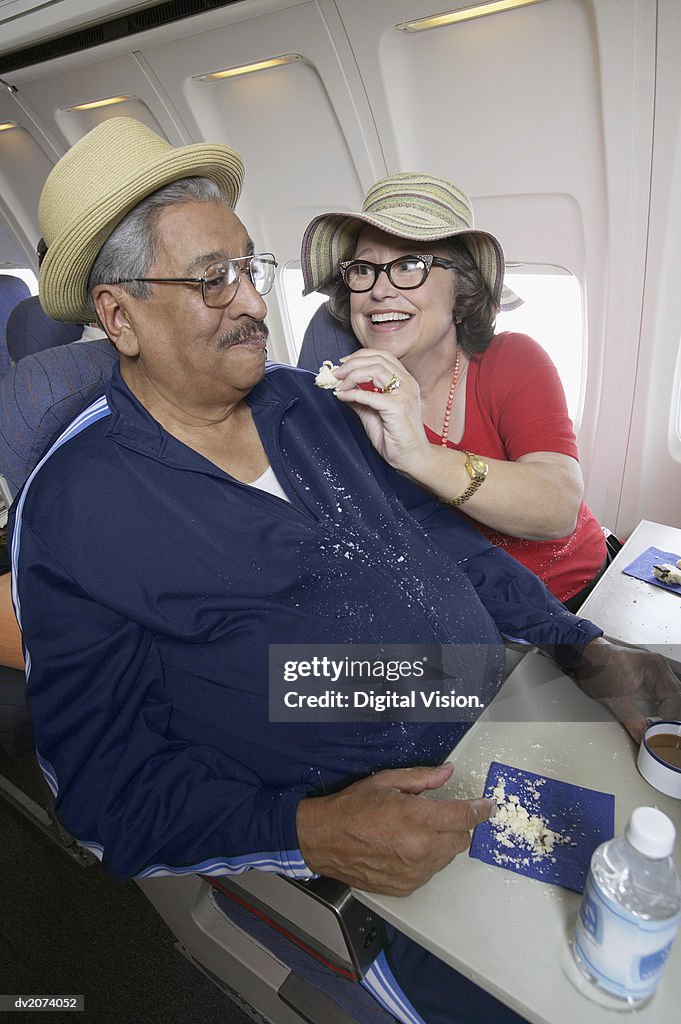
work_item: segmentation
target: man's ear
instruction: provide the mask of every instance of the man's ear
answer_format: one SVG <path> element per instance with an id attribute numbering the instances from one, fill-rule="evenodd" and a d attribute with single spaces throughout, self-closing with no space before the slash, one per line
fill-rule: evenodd
<path id="1" fill-rule="evenodd" d="M 129 296 L 123 290 L 116 286 L 103 284 L 95 286 L 92 292 L 92 299 L 99 319 L 105 332 L 120 354 L 131 357 L 138 355 L 139 349 L 136 333 L 128 309 Z"/>

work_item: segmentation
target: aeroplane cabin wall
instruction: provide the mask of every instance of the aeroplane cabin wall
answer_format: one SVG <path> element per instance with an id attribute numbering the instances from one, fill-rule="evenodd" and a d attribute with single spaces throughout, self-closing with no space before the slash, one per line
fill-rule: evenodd
<path id="1" fill-rule="evenodd" d="M 0 122 L 11 122 L 17 126 L 0 132 L 0 239 L 0 264 L 28 267 L 35 264 L 35 248 L 38 238 L 35 213 L 43 183 L 52 165 L 52 161 L 33 134 L 19 122 L 14 104 L 9 93 L 0 91 Z"/>
<path id="2" fill-rule="evenodd" d="M 224 141 L 243 154 L 246 167 L 246 183 L 238 211 L 259 246 L 273 250 L 282 265 L 298 261 L 301 235 L 314 214 L 340 201 L 340 210 L 357 208 L 368 185 L 386 170 L 366 100 L 333 3 L 305 3 L 193 37 L 190 44 L 181 39 L 144 50 L 142 57 L 152 77 L 159 82 L 193 136 Z M 293 338 L 284 343 L 278 315 L 284 311 L 281 274 L 275 286 L 276 302 L 270 302 L 269 324 L 274 335 L 269 355 L 295 362 Z M 215 81 L 201 81 L 201 75 L 286 54 L 297 54 L 302 60 L 258 72 Z"/>
<path id="3" fill-rule="evenodd" d="M 678 59 L 678 50 L 681 39 L 681 6 L 677 0 L 659 0 L 659 9 L 655 123 L 653 155 L 650 229 L 647 248 L 647 266 L 636 389 L 619 518 L 627 524 L 646 518 L 681 527 L 681 306 L 679 302 L 679 283 L 681 279 L 681 190 L 679 186 L 681 179 L 681 70 Z"/>
<path id="4" fill-rule="evenodd" d="M 238 210 L 260 250 L 273 250 L 282 264 L 298 260 L 301 235 L 311 217 L 333 199 L 349 210 L 361 202 L 364 189 L 386 170 L 373 122 L 335 5 L 327 0 L 284 4 L 279 0 L 254 0 L 237 5 L 37 67 L 14 74 L 24 110 L 36 133 L 42 128 L 56 139 L 57 154 L 105 118 L 122 115 L 137 117 L 178 145 L 208 138 L 231 145 L 243 155 L 246 167 L 246 182 Z M 271 336 L 270 357 L 292 361 L 294 349 L 284 334 L 280 282 L 268 299 Z M 301 59 L 280 67 L 217 81 L 201 81 L 201 75 L 271 58 L 283 54 L 299 55 Z M 67 109 L 77 104 L 118 95 L 130 97 L 115 106 L 83 111 Z"/>
<path id="5" fill-rule="evenodd" d="M 420 169 L 447 177 L 463 187 L 474 199 L 477 225 L 500 236 L 508 261 L 548 262 L 570 270 L 579 280 L 583 294 L 586 346 L 581 411 L 576 422 L 588 502 L 601 521 L 616 529 L 635 384 L 644 277 L 653 122 L 656 31 L 656 4 L 649 0 L 546 0 L 528 7 L 417 33 L 397 32 L 396 24 L 435 13 L 430 0 L 368 5 L 359 0 L 337 0 L 360 69 L 390 171 Z M 440 9 L 467 6 L 463 2 L 441 5 Z M 636 524 L 626 521 L 625 533 Z"/>
<path id="6" fill-rule="evenodd" d="M 34 123 L 29 127 L 44 153 L 50 140 L 58 153 L 104 116 L 131 113 L 163 131 L 174 145 L 210 137 L 242 151 L 248 175 L 239 211 L 259 248 L 272 249 L 283 263 L 296 259 L 303 226 L 318 211 L 356 208 L 369 184 L 387 171 L 422 169 L 449 177 L 473 195 L 478 225 L 499 235 L 510 261 L 545 262 L 567 268 L 579 279 L 583 295 L 587 350 L 578 434 L 589 503 L 602 521 L 626 534 L 635 524 L 634 514 L 674 522 L 679 510 L 657 502 L 654 514 L 646 496 L 620 503 L 637 374 L 648 224 L 654 103 L 657 5 L 653 0 L 544 0 L 526 8 L 426 32 L 405 34 L 394 27 L 402 21 L 433 13 L 431 0 L 334 0 L 252 0 L 15 74 L 22 106 Z M 215 82 L 199 81 L 200 75 L 287 53 L 299 54 L 303 59 L 279 68 Z M 281 284 L 269 301 L 273 358 L 292 359 L 283 329 Z M 133 95 L 123 106 L 85 113 L 65 111 L 66 106 L 112 94 Z M 29 239 L 35 199 L 21 194 L 23 235 Z M 652 419 L 645 428 L 653 444 L 661 426 Z M 660 7 L 674 9 L 675 0 L 660 0 Z"/>

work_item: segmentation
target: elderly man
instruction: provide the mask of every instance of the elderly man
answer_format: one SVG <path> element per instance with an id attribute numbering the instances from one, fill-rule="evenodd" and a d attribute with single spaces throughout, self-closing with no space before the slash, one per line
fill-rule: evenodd
<path id="1" fill-rule="evenodd" d="M 420 794 L 443 785 L 452 771 L 442 760 L 463 732 L 461 723 L 277 723 L 268 721 L 268 648 L 272 644 L 477 644 L 480 656 L 467 663 L 466 688 L 490 695 L 502 681 L 502 633 L 540 644 L 584 678 L 607 659 L 618 658 L 618 690 L 605 670 L 593 681 L 635 733 L 642 722 L 628 694 L 643 686 L 680 710 L 678 688 L 661 663 L 609 647 L 596 627 L 567 613 L 529 573 L 377 458 L 352 417 L 304 372 L 266 364 L 265 295 L 273 283 L 275 258 L 259 252 L 233 210 L 241 186 L 242 162 L 228 147 L 205 144 L 174 149 L 136 121 L 115 119 L 100 124 L 61 159 L 46 182 L 39 207 L 47 250 L 40 274 L 41 301 L 55 319 L 99 320 L 121 357 L 101 398 L 83 412 L 44 457 L 15 506 L 12 546 L 16 607 L 24 635 L 30 697 L 38 754 L 65 826 L 117 876 L 193 870 L 233 872 L 255 867 L 306 877 L 320 872 L 363 887 L 397 894 L 411 892 L 468 846 L 470 828 L 493 813 L 491 800 L 421 800 Z M 404 1021 L 510 1020 L 516 1018 L 397 934 L 388 947 L 391 1012 Z"/>

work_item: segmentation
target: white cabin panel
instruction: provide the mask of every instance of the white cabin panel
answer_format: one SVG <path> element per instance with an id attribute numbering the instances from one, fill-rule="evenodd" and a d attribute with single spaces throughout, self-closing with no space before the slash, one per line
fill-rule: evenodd
<path id="1" fill-rule="evenodd" d="M 11 121 L 17 126 L 0 131 L 0 237 L 11 237 L 14 243 L 4 252 L 0 251 L 0 263 L 30 267 L 36 266 L 36 246 L 39 235 L 37 227 L 37 206 L 44 181 L 52 165 L 51 161 L 34 137 L 22 124 L 16 110 L 11 107 L 7 97 L 0 95 L 0 123 Z"/>
<path id="2" fill-rule="evenodd" d="M 47 172 L 60 153 L 102 118 L 124 113 L 141 118 L 176 145 L 211 138 L 241 150 L 247 167 L 246 185 L 239 210 L 259 248 L 273 250 L 282 264 L 294 266 L 304 225 L 319 211 L 357 209 L 368 186 L 384 173 L 423 169 L 450 178 L 472 195 L 478 225 L 500 236 L 509 261 L 566 269 L 580 284 L 584 330 L 573 342 L 583 377 L 576 418 L 588 502 L 602 521 L 626 536 L 641 517 L 678 523 L 681 493 L 680 323 L 676 308 L 681 214 L 678 208 L 680 79 L 675 52 L 681 33 L 679 0 L 540 0 L 527 7 L 418 33 L 401 32 L 396 25 L 440 11 L 428 0 L 246 0 L 165 25 L 111 40 L 100 46 L 2 75 L 14 91 L 0 89 L 0 117 L 19 126 L 0 135 L 0 262 L 34 264 L 38 195 Z M 19 0 L 0 7 L 1 53 L 139 8 L 137 3 L 60 0 L 47 6 Z M 269 298 L 273 358 L 294 359 L 294 346 L 280 281 Z M 288 54 L 300 56 L 294 63 L 219 81 L 200 81 L 200 75 Z M 114 95 L 130 97 L 115 107 L 77 113 L 68 107 Z M 452 0 L 446 9 L 467 7 L 465 0 Z"/>
<path id="3" fill-rule="evenodd" d="M 131 116 L 141 121 L 176 145 L 186 141 L 163 100 L 132 54 L 120 54 L 111 59 L 98 61 L 87 66 L 71 66 L 68 61 L 56 63 L 52 74 L 29 81 L 22 81 L 19 87 L 20 96 L 36 119 L 45 124 L 57 135 L 63 152 L 101 121 L 118 116 Z M 71 108 L 119 97 L 123 99 L 113 105 L 76 110 Z"/>
<path id="4" fill-rule="evenodd" d="M 681 528 L 681 307 L 679 303 L 679 283 L 681 279 L 681 191 L 679 187 L 681 180 L 681 70 L 678 59 L 678 49 L 681 38 L 681 6 L 677 0 L 660 0 L 657 62 L 655 122 L 651 192 L 650 232 L 647 240 L 645 294 L 641 328 L 641 341 L 636 368 L 637 379 L 635 400 L 629 430 L 627 459 L 623 479 L 620 520 L 628 528 L 645 518 Z M 640 196 L 631 195 L 632 207 L 640 200 Z"/>
<path id="5" fill-rule="evenodd" d="M 587 370 L 578 437 L 589 503 L 601 520 L 615 527 L 634 390 L 644 280 L 648 206 L 645 192 L 651 165 L 656 36 L 656 4 L 650 0 L 547 0 L 527 7 L 417 33 L 404 33 L 394 27 L 404 21 L 436 13 L 428 0 L 366 5 L 360 0 L 339 0 L 339 6 L 360 68 L 390 170 L 422 169 L 452 179 L 472 195 L 478 212 L 477 225 L 498 234 L 510 261 L 548 262 L 576 274 L 582 289 L 587 337 Z M 604 421 L 610 426 L 607 442 L 602 438 Z M 532 200 L 542 203 L 527 216 Z M 572 209 L 566 231 L 565 207 Z"/>
<path id="6" fill-rule="evenodd" d="M 208 138 L 231 145 L 245 157 L 246 182 L 238 212 L 249 228 L 258 248 L 273 251 L 282 264 L 298 259 L 302 232 L 315 214 L 329 208 L 352 209 L 360 206 L 365 188 L 386 170 L 361 88 L 339 63 L 338 50 L 317 4 L 307 3 L 192 37 L 190 46 L 184 38 L 139 52 L 137 56 L 194 138 Z M 295 352 L 291 338 L 286 343 L 277 304 L 270 301 L 271 356 L 293 361 Z M 204 80 L 205 75 L 290 55 L 298 58 L 287 64 L 214 80 Z M 275 295 L 281 297 L 279 283 Z"/>
<path id="7" fill-rule="evenodd" d="M 181 39 L 141 51 L 138 55 L 168 97 L 191 132 L 201 138 L 215 138 L 237 148 L 244 156 L 247 169 L 247 189 L 258 197 L 258 203 L 284 210 L 322 211 L 336 197 L 341 186 L 353 201 L 385 169 L 364 95 L 354 76 L 340 63 L 338 48 L 318 5 L 310 2 L 233 24 L 186 39 Z M 294 63 L 215 81 L 202 81 L 200 77 L 216 71 L 233 69 L 292 54 L 302 58 Z M 276 242 L 287 246 L 286 258 L 291 258 L 292 239 L 289 233 Z M 308 221 L 294 220 L 301 233 Z"/>
<path id="8" fill-rule="evenodd" d="M 123 4 L 118 0 L 68 0 L 16 0 L 1 0 L 0 5 L 0 30 L 2 37 L 2 51 L 13 50 L 76 30 L 86 25 L 117 16 L 123 6 L 126 12 L 149 5 L 142 0 L 128 0 Z"/>

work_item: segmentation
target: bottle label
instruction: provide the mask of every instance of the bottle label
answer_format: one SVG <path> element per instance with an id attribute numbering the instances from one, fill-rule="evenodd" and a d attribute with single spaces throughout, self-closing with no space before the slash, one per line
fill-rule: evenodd
<path id="1" fill-rule="evenodd" d="M 577 922 L 574 940 L 577 954 L 602 988 L 622 998 L 640 1000 L 652 995 L 657 985 L 674 938 L 681 922 L 681 911 L 672 917 L 661 920 L 645 920 L 618 904 L 600 889 L 589 872 Z"/>

